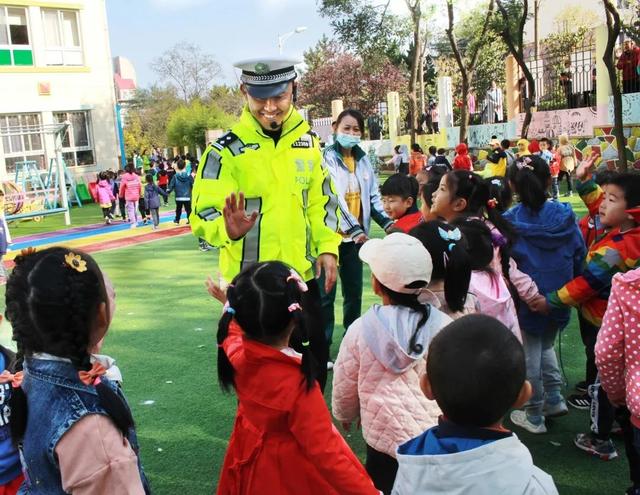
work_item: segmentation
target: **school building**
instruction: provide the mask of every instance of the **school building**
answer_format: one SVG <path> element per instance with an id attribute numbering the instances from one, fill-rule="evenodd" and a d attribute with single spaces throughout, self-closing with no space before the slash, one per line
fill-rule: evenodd
<path id="1" fill-rule="evenodd" d="M 115 100 L 113 72 L 109 41 L 105 0 L 48 1 L 44 0 L 0 0 L 0 180 L 13 180 L 17 162 L 32 160 L 45 171 L 56 154 L 56 143 L 53 131 L 58 123 L 67 122 L 71 124 L 60 140 L 65 163 L 74 176 L 93 176 L 99 170 L 117 167 L 119 154 L 115 112 Z"/>

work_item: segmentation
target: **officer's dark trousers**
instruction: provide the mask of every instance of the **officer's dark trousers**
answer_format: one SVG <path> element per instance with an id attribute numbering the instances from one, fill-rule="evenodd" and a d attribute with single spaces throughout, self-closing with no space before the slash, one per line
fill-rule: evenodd
<path id="1" fill-rule="evenodd" d="M 351 242 L 342 242 L 339 247 L 339 276 L 343 301 L 343 326 L 345 330 L 361 315 L 363 284 L 363 266 L 358 254 L 361 245 Z M 324 331 L 329 347 L 331 346 L 335 323 L 334 305 L 337 291 L 337 282 L 329 293 L 324 292 L 324 275 L 318 282 L 322 299 L 322 309 L 325 326 Z"/>

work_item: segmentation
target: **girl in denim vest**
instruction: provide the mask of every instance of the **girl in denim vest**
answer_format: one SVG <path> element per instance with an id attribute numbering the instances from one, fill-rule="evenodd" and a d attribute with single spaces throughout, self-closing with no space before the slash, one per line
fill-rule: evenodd
<path id="1" fill-rule="evenodd" d="M 15 373 L 2 378 L 13 386 L 10 402 L 11 412 L 11 431 L 14 443 L 20 447 L 25 480 L 20 489 L 20 494 L 89 494 L 108 493 L 128 495 L 150 493 L 137 454 L 138 446 L 130 410 L 119 387 L 105 376 L 106 369 L 91 356 L 105 336 L 114 313 L 114 292 L 109 282 L 93 259 L 86 254 L 57 246 L 38 252 L 25 252 L 16 258 L 16 266 L 7 283 L 6 296 L 6 316 L 11 324 L 18 351 Z"/>
<path id="2" fill-rule="evenodd" d="M 233 432 L 228 446 L 217 489 L 219 495 L 247 495 L 259 493 L 322 495 L 372 495 L 378 493 L 362 465 L 335 428 L 315 376 L 314 360 L 309 348 L 308 318 L 301 304 L 302 294 L 308 289 L 299 275 L 279 261 L 253 264 L 236 276 L 226 293 L 227 301 L 218 329 L 218 376 L 223 390 L 234 389 L 238 397 L 238 407 Z M 289 344 L 294 340 L 301 341 L 302 354 L 297 353 Z M 223 301 L 225 296 L 213 290 L 213 296 Z"/>

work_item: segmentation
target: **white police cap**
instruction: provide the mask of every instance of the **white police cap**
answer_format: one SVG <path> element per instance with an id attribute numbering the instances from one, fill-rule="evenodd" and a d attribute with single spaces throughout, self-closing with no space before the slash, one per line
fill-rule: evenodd
<path id="1" fill-rule="evenodd" d="M 295 69 L 295 65 L 303 62 L 299 59 L 280 57 L 271 57 L 269 58 L 259 58 L 246 60 L 235 63 L 234 66 L 242 71 L 240 79 L 245 85 L 250 95 L 254 97 L 264 99 L 276 96 L 286 91 L 289 82 L 293 81 L 297 76 Z"/>

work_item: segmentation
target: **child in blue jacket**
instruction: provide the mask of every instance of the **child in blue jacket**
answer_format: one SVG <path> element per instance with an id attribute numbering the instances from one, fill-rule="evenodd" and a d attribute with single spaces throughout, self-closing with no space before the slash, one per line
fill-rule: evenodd
<path id="1" fill-rule="evenodd" d="M 515 227 L 518 235 L 512 249 L 512 256 L 520 269 L 534 280 L 541 294 L 557 290 L 580 273 L 586 250 L 574 213 L 569 204 L 547 201 L 547 191 L 551 183 L 550 167 L 538 155 L 521 156 L 507 171 L 507 177 L 519 196 L 521 202 L 504 213 L 504 217 Z M 566 327 L 570 318 L 569 309 L 557 309 L 546 315 L 535 313 L 525 304 L 521 304 L 517 314 L 522 332 L 527 368 L 527 378 L 532 384 L 533 394 L 523 410 L 513 411 L 511 415 L 512 422 L 532 433 L 546 433 L 545 417 L 561 416 L 568 412 L 565 400 L 561 394 L 562 380 L 554 348 L 555 339 L 559 331 Z"/>

